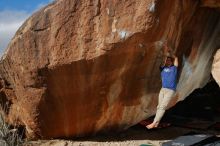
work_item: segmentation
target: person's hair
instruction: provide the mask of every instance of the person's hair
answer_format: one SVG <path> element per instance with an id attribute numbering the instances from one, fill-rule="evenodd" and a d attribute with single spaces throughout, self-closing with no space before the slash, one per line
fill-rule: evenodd
<path id="1" fill-rule="evenodd" d="M 174 62 L 174 58 L 169 56 L 167 56 L 167 60 L 168 58 L 171 59 L 172 62 Z"/>

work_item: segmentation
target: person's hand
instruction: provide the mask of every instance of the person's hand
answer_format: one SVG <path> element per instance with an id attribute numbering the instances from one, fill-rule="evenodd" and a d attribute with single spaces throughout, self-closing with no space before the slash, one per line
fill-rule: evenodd
<path id="1" fill-rule="evenodd" d="M 168 44 L 166 39 L 163 44 L 163 46 L 167 47 L 167 43 Z"/>
<path id="2" fill-rule="evenodd" d="M 172 57 L 174 58 L 178 57 L 174 54 L 172 54 Z"/>
<path id="3" fill-rule="evenodd" d="M 165 46 L 164 47 L 164 53 L 167 55 L 165 56 L 170 56 L 172 53 L 172 49 L 170 49 L 167 45 Z"/>
<path id="4" fill-rule="evenodd" d="M 169 48 L 168 48 L 167 44 L 167 40 L 166 40 L 163 45 L 164 47 L 164 52 L 167 53 Z"/>

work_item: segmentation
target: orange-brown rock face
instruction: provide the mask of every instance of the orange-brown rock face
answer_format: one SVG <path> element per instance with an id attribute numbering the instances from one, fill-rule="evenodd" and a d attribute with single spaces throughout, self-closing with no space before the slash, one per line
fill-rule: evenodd
<path id="1" fill-rule="evenodd" d="M 48 138 L 81 136 L 108 130 L 122 130 L 154 114 L 156 109 L 158 93 L 161 87 L 159 67 L 163 54 L 162 43 L 166 40 L 180 59 L 179 79 L 176 99 L 182 100 L 193 90 L 204 85 L 208 80 L 210 75 L 213 56 L 220 43 L 216 41 L 219 36 L 220 14 L 214 9 L 202 7 L 200 2 L 195 0 L 139 0 L 119 1 L 111 0 L 86 0 L 82 1 L 72 0 L 59 0 L 42 9 L 27 20 L 21 28 L 16 33 L 0 63 L 1 75 L 14 92 L 15 96 L 7 98 L 11 103 L 7 116 L 10 123 L 14 124 L 18 123 L 24 125 L 30 138 Z"/>
<path id="2" fill-rule="evenodd" d="M 218 0 L 201 0 L 202 6 L 215 8 L 219 8 L 220 6 L 220 1 Z"/>

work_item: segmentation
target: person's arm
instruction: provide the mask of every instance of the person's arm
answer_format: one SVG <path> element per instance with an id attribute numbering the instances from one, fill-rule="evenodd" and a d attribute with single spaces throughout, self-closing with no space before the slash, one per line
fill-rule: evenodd
<path id="1" fill-rule="evenodd" d="M 162 61 L 160 66 L 163 67 L 165 66 L 167 58 L 167 56 L 164 56 L 163 61 Z"/>
<path id="2" fill-rule="evenodd" d="M 176 56 L 175 55 L 172 50 L 172 49 L 169 48 L 167 44 L 167 41 L 165 41 L 164 44 L 164 50 L 165 58 L 163 64 L 164 67 L 168 56 L 172 56 L 174 59 L 174 66 L 178 67 L 178 57 Z"/>
<path id="3" fill-rule="evenodd" d="M 165 66 L 166 58 L 165 58 L 159 67 L 160 71 L 162 72 Z"/>
<path id="4" fill-rule="evenodd" d="M 163 68 L 165 66 L 167 58 L 170 54 L 170 50 L 167 44 L 167 41 L 165 41 L 163 47 L 164 45 L 164 52 L 163 61 L 160 66 L 161 67 Z"/>
<path id="5" fill-rule="evenodd" d="M 173 54 L 174 58 L 174 66 L 178 67 L 178 57 L 177 57 L 174 55 Z"/>

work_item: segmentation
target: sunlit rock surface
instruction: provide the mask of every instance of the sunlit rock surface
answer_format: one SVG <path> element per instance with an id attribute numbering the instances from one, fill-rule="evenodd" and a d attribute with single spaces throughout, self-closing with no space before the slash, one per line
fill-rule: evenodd
<path id="1" fill-rule="evenodd" d="M 212 74 L 214 78 L 220 87 L 220 48 L 216 53 L 214 57 L 214 60 L 212 66 Z"/>
<path id="2" fill-rule="evenodd" d="M 208 81 L 210 77 L 213 56 L 219 47 L 220 19 L 219 11 L 201 5 L 200 0 L 131 0 L 127 1 L 99 0 L 92 1 L 88 0 L 81 1 L 73 0 L 58 0 L 39 11 L 29 18 L 17 32 L 7 49 L 0 63 L 1 76 L 5 81 L 5 87 L 13 94 L 7 94 L 5 103 L 10 102 L 8 112 L 4 113 L 9 122 L 14 125 L 24 125 L 28 138 L 43 138 L 74 137 L 112 130 L 123 130 L 154 114 L 156 109 L 158 95 L 161 85 L 159 68 L 163 55 L 163 42 L 167 39 L 169 45 L 180 59 L 178 87 L 176 98 L 172 101 L 172 105 L 183 99 L 195 89 L 204 86 Z"/>

